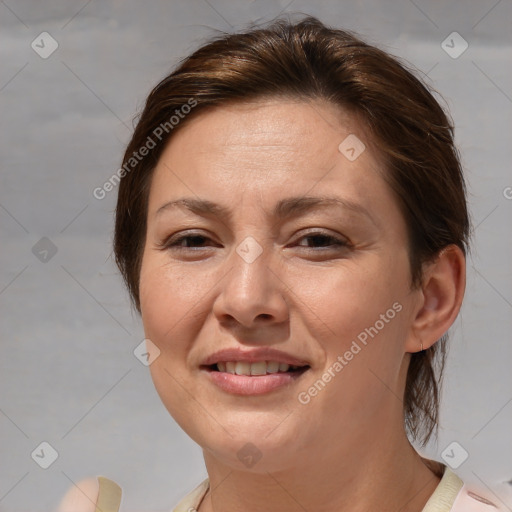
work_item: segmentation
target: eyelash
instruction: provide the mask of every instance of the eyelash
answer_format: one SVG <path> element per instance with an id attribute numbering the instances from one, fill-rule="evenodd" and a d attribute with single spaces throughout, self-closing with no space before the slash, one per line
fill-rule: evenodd
<path id="1" fill-rule="evenodd" d="M 312 247 L 298 246 L 301 247 L 318 252 L 318 249 L 322 250 L 331 249 L 334 247 L 341 248 L 350 247 L 350 243 L 348 241 L 320 232 L 314 232 L 301 236 L 298 241 L 309 238 L 319 238 L 332 243 L 327 246 L 322 246 L 315 249 Z M 189 234 L 181 236 L 172 241 L 172 237 L 159 244 L 162 250 L 189 250 L 196 251 L 200 249 L 206 248 L 206 246 L 200 247 L 188 247 L 180 246 L 179 244 L 186 240 L 188 240 L 200 238 L 206 241 L 211 239 L 203 234 Z"/>

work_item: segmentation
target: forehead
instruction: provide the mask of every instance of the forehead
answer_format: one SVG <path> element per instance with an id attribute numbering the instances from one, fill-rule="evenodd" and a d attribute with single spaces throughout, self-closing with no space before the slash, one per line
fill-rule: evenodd
<path id="1" fill-rule="evenodd" d="M 220 106 L 197 114 L 174 134 L 161 156 L 154 173 L 150 194 L 150 214 L 155 212 L 163 203 L 184 196 L 212 197 L 216 202 L 230 203 L 242 195 L 248 199 L 268 204 L 269 211 L 278 198 L 292 195 L 330 195 L 337 192 L 355 202 L 367 203 L 378 196 L 380 202 L 395 200 L 382 177 L 383 168 L 361 122 L 356 116 L 324 101 L 309 101 L 290 99 L 271 99 Z M 356 159 L 347 158 L 345 140 L 356 141 L 357 152 L 364 148 Z"/>
<path id="2" fill-rule="evenodd" d="M 215 107 L 198 114 L 180 130 L 176 134 L 170 141 L 169 146 L 179 145 L 189 150 L 194 147 L 196 156 L 207 158 L 213 154 L 223 153 L 227 157 L 231 154 L 240 156 L 251 152 L 266 153 L 270 156 L 292 152 L 320 156 L 323 152 L 327 155 L 338 148 L 329 143 L 335 142 L 345 133 L 359 133 L 361 138 L 365 137 L 362 127 L 355 114 L 350 114 L 344 110 L 323 100 L 308 100 L 285 98 L 279 98 L 237 103 Z"/>

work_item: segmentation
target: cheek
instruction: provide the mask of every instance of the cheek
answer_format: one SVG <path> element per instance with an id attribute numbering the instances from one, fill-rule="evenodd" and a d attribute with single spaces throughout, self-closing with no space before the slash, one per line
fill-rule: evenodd
<path id="1" fill-rule="evenodd" d="M 391 307 L 397 302 L 403 305 L 408 289 L 408 274 L 402 269 L 407 268 L 407 255 L 394 254 L 394 259 L 375 254 L 365 254 L 357 261 L 345 261 L 331 267 L 322 267 L 304 263 L 274 270 L 292 292 L 281 291 L 289 305 L 290 322 L 303 325 L 309 332 L 304 334 L 318 342 L 327 354 L 342 350 L 360 335 L 363 339 L 366 332 L 376 326 L 380 337 L 397 334 L 403 327 L 402 320 Z M 161 254 L 151 255 L 143 259 L 140 283 L 140 296 L 142 316 L 146 337 L 150 339 L 163 351 L 172 351 L 173 358 L 190 349 L 213 305 L 209 290 L 215 287 L 224 273 L 222 268 L 199 269 L 193 266 L 173 265 Z M 222 287 L 217 291 L 222 294 Z M 384 321 L 385 329 L 381 328 Z"/>
<path id="2" fill-rule="evenodd" d="M 299 301 L 308 307 L 302 307 L 302 312 L 307 319 L 307 330 L 320 346 L 324 356 L 323 367 L 309 384 L 315 387 L 318 378 L 324 376 L 330 381 L 315 404 L 319 407 L 326 403 L 337 404 L 334 408 L 339 419 L 358 417 L 362 421 L 371 419 L 372 414 L 381 407 L 390 389 L 395 389 L 403 357 L 405 338 L 409 320 L 408 310 L 409 280 L 400 259 L 394 266 L 384 260 L 368 258 L 364 265 L 338 271 L 334 270 L 316 275 L 309 288 L 303 287 Z M 309 387 L 313 396 L 317 392 Z M 393 268 L 403 269 L 399 272 L 392 270 Z"/>
<path id="3" fill-rule="evenodd" d="M 142 319 L 146 338 L 150 339 L 160 350 L 160 355 L 152 363 L 149 368 L 155 388 L 162 402 L 170 414 L 184 430 L 190 433 L 194 431 L 194 418 L 200 416 L 202 412 L 193 396 L 195 391 L 186 384 L 190 370 L 187 366 L 187 356 L 197 334 L 197 323 L 192 319 L 200 310 L 200 297 L 204 292 L 204 283 L 197 279 L 191 279 L 189 273 L 179 271 L 157 257 L 143 259 L 140 281 L 140 298 Z"/>
<path id="4" fill-rule="evenodd" d="M 160 350 L 160 354 L 152 363 L 149 368 L 155 388 L 165 406 L 174 418 L 177 413 L 175 404 L 180 403 L 184 406 L 187 399 L 186 394 L 182 394 L 178 383 L 183 381 L 186 369 L 186 361 L 188 341 L 183 334 L 183 320 L 193 309 L 195 303 L 194 298 L 195 294 L 193 290 L 183 282 L 183 278 L 166 266 L 148 259 L 144 262 L 141 271 L 140 290 L 141 315 L 144 328 L 145 337 L 153 342 Z"/>
<path id="5" fill-rule="evenodd" d="M 167 347 L 167 340 L 173 339 L 180 327 L 180 323 L 189 316 L 197 313 L 201 305 L 200 297 L 204 294 L 206 284 L 203 279 L 191 278 L 190 271 L 186 272 L 179 270 L 155 257 L 143 260 L 140 282 L 140 296 L 142 319 L 147 337 L 151 339 L 164 351 Z"/>
<path id="6" fill-rule="evenodd" d="M 313 336 L 329 351 L 342 349 L 360 334 L 377 323 L 379 334 L 396 333 L 398 327 L 403 327 L 402 319 L 396 310 L 403 309 L 403 303 L 408 293 L 408 284 L 406 272 L 397 273 L 392 271 L 393 267 L 378 257 L 366 258 L 364 264 L 348 265 L 342 268 L 326 270 L 322 272 L 315 271 L 311 278 L 296 278 L 302 282 L 290 287 L 296 290 L 301 302 L 308 307 L 301 307 L 303 313 L 311 317 L 311 321 L 318 331 L 318 335 Z M 394 268 L 405 268 L 398 263 Z M 389 328 L 394 323 L 394 329 Z M 393 309 L 395 303 L 399 304 Z"/>

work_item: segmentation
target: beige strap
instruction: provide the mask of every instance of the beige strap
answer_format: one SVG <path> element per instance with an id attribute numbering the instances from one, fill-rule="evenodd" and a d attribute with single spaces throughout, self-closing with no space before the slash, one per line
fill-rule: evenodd
<path id="1" fill-rule="evenodd" d="M 448 512 L 452 510 L 452 506 L 458 494 L 463 486 L 463 483 L 461 479 L 447 467 L 446 467 L 440 482 L 427 502 L 422 512 Z"/>
<path id="2" fill-rule="evenodd" d="M 209 488 L 209 478 L 207 478 L 197 486 L 191 491 L 173 508 L 172 512 L 190 512 L 199 508 L 201 502 L 205 496 Z"/>
<path id="3" fill-rule="evenodd" d="M 97 478 L 99 482 L 99 489 L 98 498 L 96 504 L 96 508 L 95 512 L 118 512 L 120 507 L 122 491 L 121 487 L 115 482 L 105 477 L 99 476 Z"/>

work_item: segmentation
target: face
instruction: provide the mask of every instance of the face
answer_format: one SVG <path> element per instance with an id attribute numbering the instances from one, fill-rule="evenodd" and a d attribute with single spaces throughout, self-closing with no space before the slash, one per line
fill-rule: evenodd
<path id="1" fill-rule="evenodd" d="M 181 427 L 208 453 L 229 466 L 250 468 L 245 455 L 262 457 L 252 471 L 280 470 L 296 463 L 297 458 L 326 450 L 347 451 L 357 441 L 369 443 L 389 427 L 401 426 L 404 377 L 405 345 L 410 332 L 417 298 L 411 284 L 405 223 L 395 197 L 382 177 L 384 170 L 358 119 L 329 104 L 279 99 L 220 107 L 198 115 L 173 136 L 157 164 L 150 189 L 146 240 L 140 278 L 141 311 L 146 336 L 161 352 L 149 368 L 162 402 Z M 336 448 L 327 445 L 336 438 Z"/>

